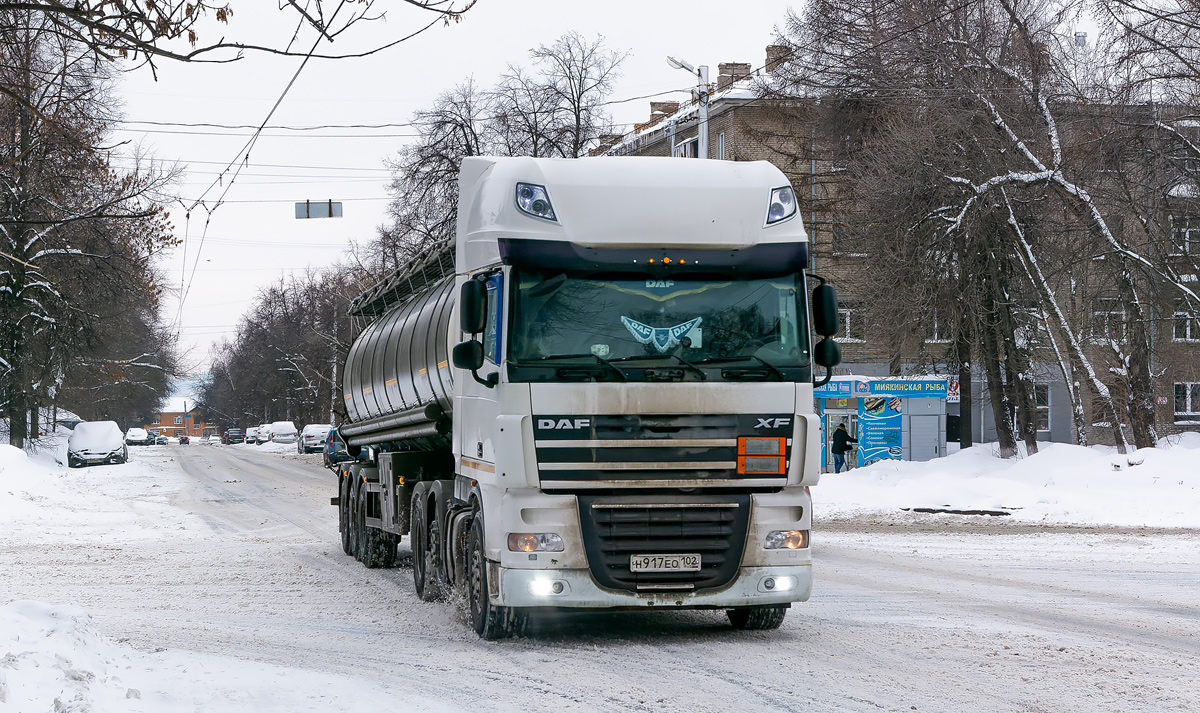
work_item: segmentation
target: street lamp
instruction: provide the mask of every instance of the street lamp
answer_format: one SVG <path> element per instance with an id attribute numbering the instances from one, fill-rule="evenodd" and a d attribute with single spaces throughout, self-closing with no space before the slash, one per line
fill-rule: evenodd
<path id="1" fill-rule="evenodd" d="M 684 70 L 697 76 L 698 80 L 698 86 L 692 90 L 693 96 L 699 103 L 699 121 L 697 154 L 699 158 L 708 159 L 708 124 L 709 100 L 711 91 L 708 74 L 708 66 L 702 64 L 698 69 L 687 62 L 668 55 L 667 61 L 672 68 Z"/>

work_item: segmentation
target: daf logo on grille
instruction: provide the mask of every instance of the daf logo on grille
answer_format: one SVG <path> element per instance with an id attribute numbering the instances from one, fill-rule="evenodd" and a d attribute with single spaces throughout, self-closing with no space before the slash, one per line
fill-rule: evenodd
<path id="1" fill-rule="evenodd" d="M 591 428 L 591 419 L 587 418 L 567 419 L 558 419 L 560 420 L 548 419 L 539 419 L 536 427 L 540 430 L 573 430 Z"/>
<path id="2" fill-rule="evenodd" d="M 791 422 L 791 418 L 760 418 L 756 417 L 757 423 L 754 428 L 780 428 L 788 426 Z"/>

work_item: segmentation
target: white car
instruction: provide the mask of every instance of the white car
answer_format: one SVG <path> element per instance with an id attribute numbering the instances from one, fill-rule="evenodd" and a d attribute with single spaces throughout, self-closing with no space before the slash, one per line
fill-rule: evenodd
<path id="1" fill-rule="evenodd" d="M 297 430 L 294 424 L 289 421 L 273 422 L 270 426 L 268 440 L 272 442 L 286 444 L 295 443 L 297 439 Z"/>
<path id="2" fill-rule="evenodd" d="M 255 443 L 259 445 L 270 441 L 271 435 L 271 424 L 262 424 L 257 429 L 255 440 Z"/>
<path id="3" fill-rule="evenodd" d="M 154 442 L 147 430 L 143 428 L 138 428 L 134 427 L 129 429 L 124 438 L 124 442 L 129 445 L 152 445 Z"/>
<path id="4" fill-rule="evenodd" d="M 243 442 L 246 444 L 256 443 L 258 435 L 258 427 L 248 427 L 246 430 L 245 437 Z"/>
<path id="5" fill-rule="evenodd" d="M 68 466 L 74 468 L 95 464 L 118 464 L 127 462 L 128 453 L 125 436 L 114 421 L 85 422 L 78 423 L 68 439 L 67 455 Z"/>
<path id="6" fill-rule="evenodd" d="M 329 425 L 310 424 L 305 426 L 296 441 L 298 453 L 309 453 L 322 451 L 331 428 Z"/>

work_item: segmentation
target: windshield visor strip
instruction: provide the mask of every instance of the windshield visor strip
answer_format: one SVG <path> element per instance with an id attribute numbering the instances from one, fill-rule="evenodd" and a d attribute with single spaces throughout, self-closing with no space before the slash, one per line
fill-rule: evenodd
<path id="1" fill-rule="evenodd" d="M 735 249 L 700 249 L 667 247 L 627 248 L 593 248 L 562 241 L 521 238 L 498 238 L 499 250 L 503 264 L 531 267 L 543 270 L 625 270 L 648 267 L 648 259 L 655 258 L 658 266 L 663 257 L 672 257 L 673 261 L 665 266 L 673 274 L 711 272 L 715 271 L 766 276 L 799 272 L 808 266 L 809 242 L 766 243 Z"/>

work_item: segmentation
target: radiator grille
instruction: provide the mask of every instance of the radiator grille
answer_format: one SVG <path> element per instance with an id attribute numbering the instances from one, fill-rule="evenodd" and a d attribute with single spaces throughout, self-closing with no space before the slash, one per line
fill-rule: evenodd
<path id="1" fill-rule="evenodd" d="M 600 584 L 609 588 L 632 590 L 689 590 L 718 587 L 730 582 L 736 574 L 745 544 L 749 518 L 750 499 L 748 495 L 721 496 L 717 499 L 686 496 L 678 496 L 650 501 L 645 498 L 588 496 L 579 495 L 578 499 L 583 533 L 591 572 Z M 630 568 L 631 555 L 700 554 L 701 570 L 686 572 L 633 572 Z"/>

